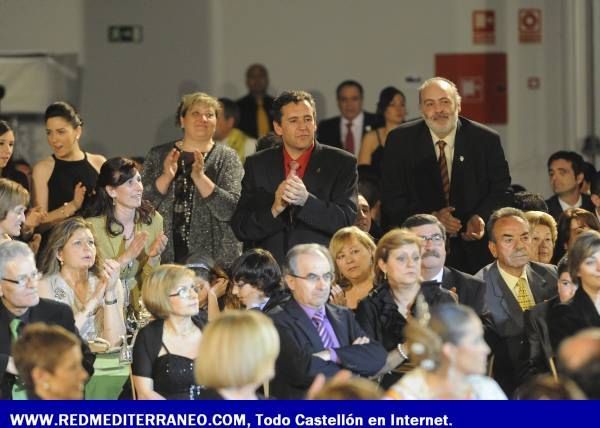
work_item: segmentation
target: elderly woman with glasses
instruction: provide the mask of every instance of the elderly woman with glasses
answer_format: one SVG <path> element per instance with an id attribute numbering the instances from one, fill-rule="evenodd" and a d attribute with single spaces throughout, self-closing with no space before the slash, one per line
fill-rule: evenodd
<path id="1" fill-rule="evenodd" d="M 381 374 L 388 372 L 381 381 L 385 388 L 399 378 L 398 371 L 402 372 L 408 357 L 408 351 L 404 345 L 405 340 L 404 331 L 408 319 L 413 313 L 417 296 L 422 294 L 428 304 L 433 305 L 441 303 L 456 303 L 450 291 L 435 285 L 421 285 L 421 257 L 423 250 L 423 240 L 414 233 L 406 229 L 393 229 L 384 235 L 379 242 L 375 253 L 376 271 L 379 287 L 359 303 L 356 314 L 357 320 L 372 340 L 379 341 L 388 352 L 386 364 Z M 396 369 L 396 373 L 390 372 Z"/>
<path id="2" fill-rule="evenodd" d="M 199 311 L 198 294 L 199 290 L 194 272 L 182 266 L 167 264 L 155 269 L 142 287 L 142 296 L 144 304 L 155 319 L 140 330 L 134 343 L 132 368 L 134 385 L 139 399 L 197 399 L 199 389 L 194 380 L 194 361 L 197 356 L 202 335 L 203 321 L 197 316 Z"/>

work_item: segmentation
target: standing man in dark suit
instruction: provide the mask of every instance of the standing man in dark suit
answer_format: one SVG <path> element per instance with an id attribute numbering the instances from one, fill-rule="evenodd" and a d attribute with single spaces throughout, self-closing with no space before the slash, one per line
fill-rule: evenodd
<path id="1" fill-rule="evenodd" d="M 17 379 L 17 373 L 11 353 L 11 345 L 26 324 L 37 322 L 58 325 L 78 335 L 72 310 L 65 304 L 38 297 L 37 282 L 40 276 L 37 271 L 33 253 L 27 245 L 18 241 L 8 241 L 0 244 L 0 399 L 11 399 L 13 388 Z M 82 343 L 83 365 L 90 376 L 94 373 L 93 365 L 95 358 L 86 343 Z"/>
<path id="2" fill-rule="evenodd" d="M 461 99 L 454 83 L 439 76 L 423 82 L 419 91 L 420 110 L 423 118 L 403 124 L 389 133 L 385 147 L 382 182 L 382 206 L 384 227 L 388 229 L 398 225 L 413 214 L 428 213 L 437 217 L 444 226 L 450 238 L 450 251 L 448 255 L 448 264 L 468 273 L 474 273 L 490 260 L 483 238 L 487 219 L 493 210 L 509 204 L 510 174 L 498 134 L 483 125 L 459 116 Z"/>
<path id="3" fill-rule="evenodd" d="M 320 144 L 315 140 L 316 116 L 314 100 L 310 94 L 302 91 L 285 91 L 275 100 L 273 106 L 275 132 L 282 137 L 283 145 L 259 152 L 246 159 L 241 196 L 232 220 L 232 227 L 238 239 L 244 242 L 246 247 L 261 247 L 271 252 L 279 263 L 283 262 L 289 249 L 300 243 L 318 243 L 327 246 L 332 235 L 339 229 L 353 224 L 357 213 L 357 170 L 355 157 L 339 149 Z"/>
<path id="4" fill-rule="evenodd" d="M 284 270 L 286 283 L 294 296 L 290 301 L 269 313 L 273 320 L 280 336 L 281 350 L 276 363 L 276 372 L 272 384 L 273 395 L 278 398 L 302 398 L 317 374 L 321 373 L 330 378 L 343 368 L 359 375 L 374 376 L 384 365 L 387 353 L 381 345 L 371 341 L 356 321 L 351 310 L 344 307 L 328 304 L 334 272 L 333 262 L 326 248 L 316 244 L 304 244 L 295 247 L 288 253 Z"/>
<path id="5" fill-rule="evenodd" d="M 485 284 L 482 280 L 453 268 L 443 266 L 446 259 L 446 234 L 445 227 L 435 216 L 428 214 L 417 214 L 410 217 L 402 224 L 402 228 L 407 228 L 422 238 L 425 245 L 424 251 L 421 257 L 421 274 L 424 281 L 439 283 L 442 287 L 453 292 L 458 295 L 459 303 L 469 306 L 481 317 L 485 316 L 487 311 L 485 307 Z"/>
<path id="6" fill-rule="evenodd" d="M 529 261 L 529 248 L 530 242 L 529 223 L 521 210 L 507 207 L 494 212 L 488 222 L 489 248 L 496 261 L 483 268 L 476 276 L 486 282 L 485 303 L 490 312 L 495 336 L 490 344 L 493 352 L 493 376 L 509 396 L 520 383 L 519 368 L 522 367 L 524 336 L 524 312 L 530 309 L 536 304 L 551 298 L 557 294 L 557 272 L 554 266 Z"/>
<path id="7" fill-rule="evenodd" d="M 382 124 L 382 120 L 376 115 L 363 110 L 363 87 L 359 82 L 352 80 L 346 80 L 339 84 L 336 90 L 336 95 L 338 106 L 341 116 L 336 116 L 332 118 L 324 120 L 319 123 L 318 140 L 325 144 L 344 149 L 358 157 L 363 135 L 367 132 L 376 128 Z"/>
<path id="8" fill-rule="evenodd" d="M 247 135 L 256 139 L 266 135 L 271 129 L 271 123 L 273 119 L 271 112 L 273 100 L 267 93 L 269 82 L 268 72 L 265 66 L 261 64 L 251 64 L 246 71 L 246 83 L 249 93 L 236 101 L 240 111 L 240 120 L 237 127 Z"/>
<path id="9" fill-rule="evenodd" d="M 590 195 L 583 193 L 581 189 L 584 178 L 584 160 L 580 155 L 572 151 L 558 151 L 550 156 L 547 163 L 550 182 L 554 195 L 546 201 L 549 214 L 553 216 L 558 224 L 561 213 L 570 208 L 582 208 L 591 212 L 595 212 L 595 207 L 591 199 Z"/>

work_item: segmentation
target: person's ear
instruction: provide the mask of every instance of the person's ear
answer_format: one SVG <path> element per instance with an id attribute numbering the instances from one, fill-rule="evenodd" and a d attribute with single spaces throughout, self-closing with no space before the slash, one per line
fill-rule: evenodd
<path id="1" fill-rule="evenodd" d="M 490 251 L 490 252 L 494 258 L 497 258 L 498 255 L 496 243 L 495 243 L 490 240 L 488 243 L 488 247 Z"/>

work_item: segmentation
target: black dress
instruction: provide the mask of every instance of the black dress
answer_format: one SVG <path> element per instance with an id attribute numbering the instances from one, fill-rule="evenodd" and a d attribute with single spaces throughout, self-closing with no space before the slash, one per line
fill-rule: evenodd
<path id="1" fill-rule="evenodd" d="M 164 326 L 164 320 L 154 320 L 140 330 L 134 343 L 132 370 L 133 375 L 152 379 L 154 383 L 154 390 L 167 399 L 175 399 L 186 400 L 198 398 L 202 387 L 196 384 L 194 378 L 194 361 L 187 357 L 171 354 L 162 341 L 162 337 Z M 197 328 L 202 329 L 204 322 L 198 317 L 191 317 Z M 166 349 L 166 354 L 158 356 L 162 348 Z"/>
<path id="2" fill-rule="evenodd" d="M 86 197 L 91 194 L 96 184 L 98 173 L 88 160 L 86 152 L 82 160 L 72 161 L 61 160 L 52 155 L 55 163 L 52 173 L 47 183 L 48 191 L 48 210 L 49 212 L 61 207 L 66 203 L 73 200 L 75 185 L 80 182 L 86 187 Z"/>

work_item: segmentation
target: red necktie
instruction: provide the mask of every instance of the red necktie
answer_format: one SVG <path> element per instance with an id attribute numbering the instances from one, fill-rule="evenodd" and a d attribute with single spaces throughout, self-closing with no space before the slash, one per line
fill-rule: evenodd
<path id="1" fill-rule="evenodd" d="M 446 202 L 446 206 L 449 206 L 450 194 L 450 183 L 446 155 L 444 149 L 447 143 L 441 140 L 436 143 L 439 149 L 440 153 L 438 160 L 440 170 L 442 185 Z"/>
<path id="2" fill-rule="evenodd" d="M 352 131 L 352 122 L 348 122 L 346 126 L 347 126 L 347 134 L 345 139 L 345 143 L 344 145 L 346 150 L 351 153 L 354 154 L 355 145 L 353 132 Z"/>

